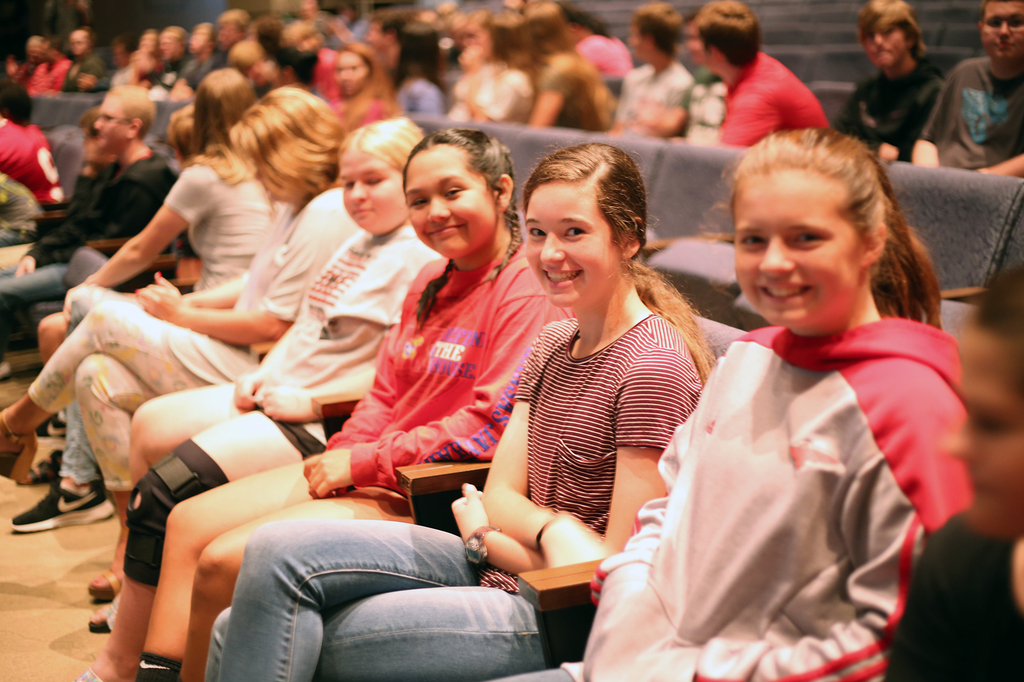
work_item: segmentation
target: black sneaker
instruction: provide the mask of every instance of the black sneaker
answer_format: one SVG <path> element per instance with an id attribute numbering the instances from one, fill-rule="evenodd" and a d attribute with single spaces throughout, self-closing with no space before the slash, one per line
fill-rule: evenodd
<path id="1" fill-rule="evenodd" d="M 49 494 L 32 509 L 11 520 L 11 527 L 17 533 L 28 533 L 42 531 L 64 526 L 86 524 L 106 519 L 114 514 L 116 508 L 107 500 L 102 481 L 93 481 L 89 492 L 83 495 L 77 495 L 61 488 L 61 479 L 57 478 L 52 482 Z"/>

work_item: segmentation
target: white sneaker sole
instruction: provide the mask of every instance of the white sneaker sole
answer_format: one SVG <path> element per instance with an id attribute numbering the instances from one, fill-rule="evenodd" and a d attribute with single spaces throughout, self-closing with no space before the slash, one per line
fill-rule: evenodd
<path id="1" fill-rule="evenodd" d="M 12 530 L 16 533 L 29 533 L 43 531 L 65 526 L 86 524 L 104 520 L 113 516 L 116 510 L 112 503 L 105 498 L 102 503 L 88 509 L 65 513 L 36 523 L 17 526 L 11 523 Z"/>

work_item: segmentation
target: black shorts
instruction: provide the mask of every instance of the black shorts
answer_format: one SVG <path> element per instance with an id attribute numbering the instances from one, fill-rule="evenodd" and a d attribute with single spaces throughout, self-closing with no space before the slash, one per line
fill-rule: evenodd
<path id="1" fill-rule="evenodd" d="M 263 414 L 277 426 L 285 437 L 301 455 L 303 459 L 320 454 L 326 451 L 326 445 L 320 441 L 300 424 L 279 421 Z M 257 411 L 263 412 L 262 408 L 256 407 Z"/>

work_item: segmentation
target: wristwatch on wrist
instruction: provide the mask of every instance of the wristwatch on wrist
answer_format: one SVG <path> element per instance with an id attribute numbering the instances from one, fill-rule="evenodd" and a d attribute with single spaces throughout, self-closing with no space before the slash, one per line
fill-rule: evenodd
<path id="1" fill-rule="evenodd" d="M 484 540 L 485 535 L 492 531 L 500 531 L 500 529 L 494 526 L 488 525 L 479 528 L 471 534 L 469 538 L 465 541 L 465 547 L 467 560 L 474 565 L 483 565 L 487 560 L 487 549 Z"/>

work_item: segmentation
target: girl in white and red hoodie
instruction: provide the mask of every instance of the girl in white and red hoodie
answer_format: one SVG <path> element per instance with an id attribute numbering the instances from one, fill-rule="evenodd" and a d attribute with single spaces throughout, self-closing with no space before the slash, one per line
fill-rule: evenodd
<path id="1" fill-rule="evenodd" d="M 602 562 L 594 586 L 599 605 L 582 668 L 572 673 L 587 680 L 876 680 L 885 674 L 889 644 L 904 607 L 912 569 L 927 536 L 966 504 L 969 488 L 961 465 L 937 454 L 942 437 L 962 420 L 964 410 L 953 388 L 959 373 L 955 340 L 938 327 L 938 288 L 930 264 L 899 211 L 884 170 L 863 144 L 830 130 L 816 129 L 775 134 L 752 148 L 737 169 L 732 207 L 736 229 L 736 272 L 742 291 L 774 326 L 755 331 L 734 343 L 712 376 L 693 415 L 677 432 L 659 464 L 669 496 L 646 504 L 639 513 L 640 528 L 621 553 Z M 547 671 L 540 679 L 569 679 L 566 671 Z"/>

